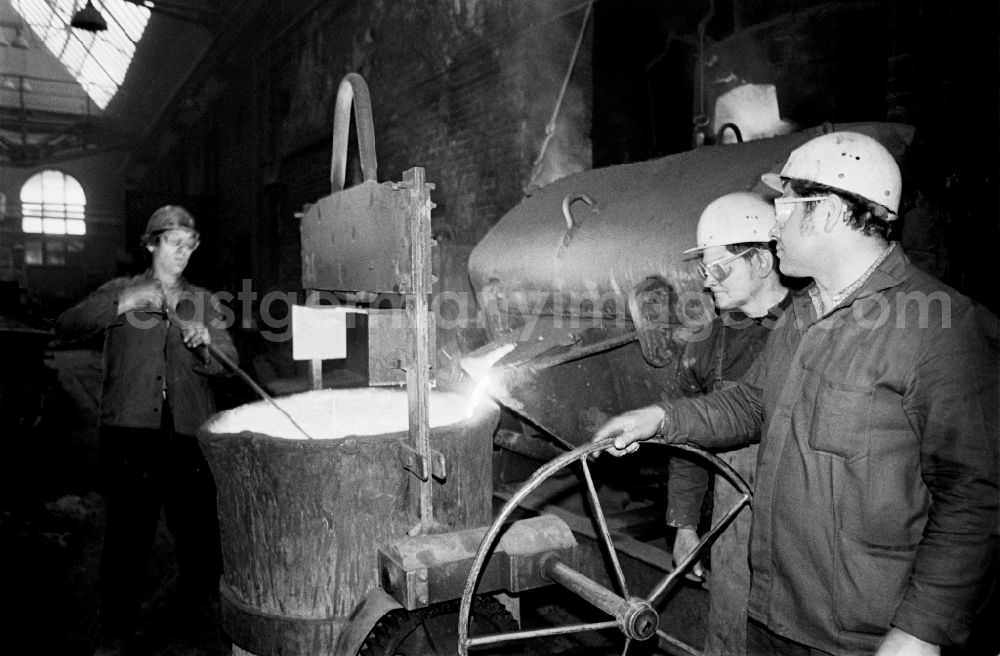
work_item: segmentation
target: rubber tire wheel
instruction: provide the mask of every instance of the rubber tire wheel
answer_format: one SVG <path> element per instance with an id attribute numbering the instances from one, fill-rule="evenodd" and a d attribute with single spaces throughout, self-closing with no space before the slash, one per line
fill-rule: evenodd
<path id="1" fill-rule="evenodd" d="M 457 650 L 457 621 L 459 602 L 454 600 L 416 611 L 394 610 L 381 617 L 366 638 L 359 651 L 358 656 L 454 656 Z M 471 635 L 516 631 L 519 627 L 510 612 L 492 596 L 484 595 L 474 598 L 471 613 Z M 490 650 L 477 652 L 483 654 L 497 653 Z"/>

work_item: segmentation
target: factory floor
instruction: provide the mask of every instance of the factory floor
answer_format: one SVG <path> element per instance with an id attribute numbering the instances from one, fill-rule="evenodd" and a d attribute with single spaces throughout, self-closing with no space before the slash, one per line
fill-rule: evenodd
<path id="1" fill-rule="evenodd" d="M 0 393 L 4 402 L 0 430 L 5 442 L 0 466 L 0 572 L 0 656 L 28 654 L 71 656 L 90 656 L 98 644 L 98 566 L 101 548 L 104 506 L 100 491 L 97 440 L 100 353 L 88 350 L 68 350 L 51 353 L 44 368 L 30 373 L 8 371 Z M 170 536 L 161 522 L 147 575 L 138 651 L 149 656 L 219 656 L 231 654 L 231 644 L 219 626 L 217 605 L 205 604 L 193 609 L 178 601 L 175 563 Z M 621 638 L 582 633 L 578 638 L 560 637 L 512 646 L 510 654 L 596 656 L 622 653 Z M 539 593 L 522 606 L 522 619 L 528 626 L 577 622 L 576 611 L 555 593 Z M 704 590 L 688 590 L 685 614 L 675 619 L 680 625 L 697 622 L 706 605 Z M 655 652 L 634 648 L 630 654 Z"/>
<path id="2" fill-rule="evenodd" d="M 102 538 L 104 505 L 100 490 L 96 427 L 100 384 L 100 353 L 82 350 L 55 352 L 47 369 L 20 381 L 21 407 L 12 409 L 9 403 L 11 387 L 5 380 L 3 424 L 4 453 L 0 461 L 0 557 L 3 563 L 0 609 L 4 628 L 0 637 L 0 655 L 28 654 L 72 656 L 92 654 L 98 643 L 98 567 Z M 148 571 L 139 648 L 143 653 L 174 656 L 230 654 L 229 645 L 220 631 L 214 606 L 191 608 L 178 601 L 175 584 L 176 574 L 170 536 L 161 523 Z"/>

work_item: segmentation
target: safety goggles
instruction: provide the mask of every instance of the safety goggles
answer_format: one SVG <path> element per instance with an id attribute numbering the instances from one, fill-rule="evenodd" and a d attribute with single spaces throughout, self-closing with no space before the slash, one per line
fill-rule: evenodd
<path id="1" fill-rule="evenodd" d="M 733 267 L 732 262 L 753 250 L 752 248 L 747 248 L 739 253 L 712 262 L 707 264 L 701 263 L 698 264 L 698 271 L 702 278 L 712 277 L 715 281 L 720 282 L 724 280 L 731 274 Z"/>
<path id="2" fill-rule="evenodd" d="M 183 247 L 190 251 L 194 251 L 199 247 L 200 243 L 199 239 L 185 236 L 175 235 L 162 237 L 162 242 L 174 249 L 179 249 Z"/>
<path id="3" fill-rule="evenodd" d="M 806 202 L 819 202 L 831 198 L 831 195 L 825 195 L 821 196 L 804 197 L 774 198 L 774 204 L 776 216 L 776 220 L 781 221 L 786 221 L 792 214 L 794 210 L 794 204 Z"/>

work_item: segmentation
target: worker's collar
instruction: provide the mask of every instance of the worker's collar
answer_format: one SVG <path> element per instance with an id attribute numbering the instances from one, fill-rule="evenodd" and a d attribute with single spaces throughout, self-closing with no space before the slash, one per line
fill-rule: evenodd
<path id="1" fill-rule="evenodd" d="M 875 260 L 870 268 L 856 281 L 834 296 L 834 304 L 823 312 L 819 292 L 814 281 L 806 288 L 807 296 L 812 303 L 814 315 L 818 318 L 825 316 L 839 308 L 850 306 L 856 300 L 897 286 L 906 278 L 907 260 L 897 242 L 890 242 L 884 252 Z"/>
<path id="2" fill-rule="evenodd" d="M 751 322 L 761 325 L 772 325 L 780 319 L 792 302 L 792 294 L 790 290 L 787 290 L 783 298 L 775 305 L 770 308 L 765 315 L 757 317 L 752 317 L 741 311 L 736 309 L 720 312 L 720 318 L 723 324 L 728 326 L 741 325 L 746 325 L 747 322 Z"/>
<path id="3" fill-rule="evenodd" d="M 171 288 L 172 289 L 186 290 L 191 286 L 183 276 L 179 276 Z M 138 277 L 151 282 L 158 281 L 152 268 L 150 268 Z"/>

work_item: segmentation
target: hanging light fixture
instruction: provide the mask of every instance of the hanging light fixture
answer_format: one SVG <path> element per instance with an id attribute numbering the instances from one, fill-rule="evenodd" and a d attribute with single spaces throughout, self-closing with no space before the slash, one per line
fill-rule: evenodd
<path id="1" fill-rule="evenodd" d="M 87 0 L 86 5 L 73 16 L 70 25 L 71 27 L 91 32 L 98 32 L 107 30 L 107 22 L 98 9 L 94 7 L 91 0 Z"/>

